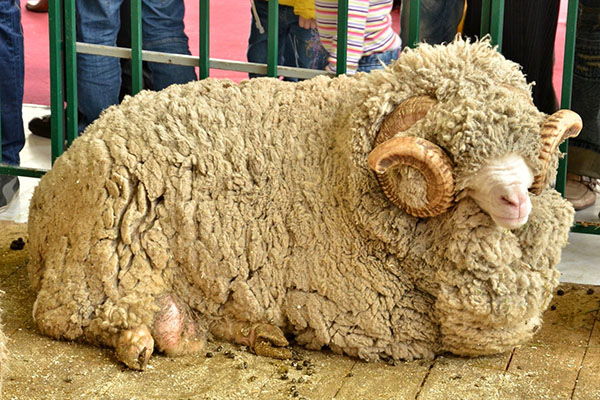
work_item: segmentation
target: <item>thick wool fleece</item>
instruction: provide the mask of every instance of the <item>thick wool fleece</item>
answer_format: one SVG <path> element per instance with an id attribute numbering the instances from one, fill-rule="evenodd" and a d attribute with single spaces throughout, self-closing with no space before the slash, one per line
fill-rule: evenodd
<path id="1" fill-rule="evenodd" d="M 550 188 L 532 199 L 533 210 L 528 224 L 510 232 L 495 225 L 489 216 L 461 193 L 465 183 L 490 158 L 512 152 L 522 154 L 535 171 L 539 170 L 540 126 L 545 117 L 530 102 L 529 88 L 517 65 L 505 59 L 485 42 L 470 43 L 459 40 L 445 47 L 424 45 L 405 53 L 388 69 L 352 77 L 318 78 L 294 84 L 266 78 L 234 83 L 209 79 L 156 92 L 143 92 L 104 112 L 43 177 L 32 198 L 29 223 L 30 279 L 38 294 L 33 314 L 42 333 L 55 337 L 110 344 L 115 332 L 144 324 L 151 328 L 161 298 L 171 294 L 189 306 L 203 323 L 214 322 L 226 317 L 249 322 L 263 321 L 280 327 L 310 349 L 325 347 L 367 360 L 389 357 L 396 359 L 430 357 L 443 350 L 468 355 L 501 352 L 532 337 L 557 283 L 556 266 L 573 217 L 573 209 Z M 453 160 L 458 204 L 443 215 L 423 220 L 408 215 L 388 202 L 366 161 L 382 121 L 403 100 L 414 95 L 429 95 L 439 101 L 425 117 L 402 135 L 422 136 L 442 146 Z M 422 175 L 404 167 L 402 184 L 409 196 L 422 193 Z"/>

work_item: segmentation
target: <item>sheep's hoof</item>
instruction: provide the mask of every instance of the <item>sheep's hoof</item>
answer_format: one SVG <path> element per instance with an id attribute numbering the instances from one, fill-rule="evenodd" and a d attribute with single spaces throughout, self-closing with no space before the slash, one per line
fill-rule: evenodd
<path id="1" fill-rule="evenodd" d="M 259 324 L 254 328 L 255 338 L 253 346 L 254 352 L 258 355 L 279 359 L 286 359 L 291 358 L 292 355 L 290 350 L 284 347 L 289 344 L 280 328 L 273 325 L 265 324 Z"/>
<path id="2" fill-rule="evenodd" d="M 149 359 L 153 352 L 154 346 L 154 341 L 148 328 L 144 325 L 135 328 L 123 331 L 120 333 L 115 347 L 117 358 L 130 368 L 136 370 L 145 370 L 148 363 Z"/>

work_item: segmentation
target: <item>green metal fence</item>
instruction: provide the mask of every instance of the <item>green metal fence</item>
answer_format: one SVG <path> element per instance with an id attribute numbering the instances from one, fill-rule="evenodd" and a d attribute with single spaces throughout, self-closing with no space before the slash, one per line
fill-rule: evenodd
<path id="1" fill-rule="evenodd" d="M 142 50 L 141 19 L 141 0 L 131 0 L 131 49 L 96 45 L 76 42 L 75 0 L 50 0 L 49 9 L 51 96 L 51 152 L 52 162 L 63 153 L 65 144 L 62 133 L 66 131 L 66 146 L 70 145 L 77 136 L 77 97 L 76 84 L 77 80 L 76 61 L 77 53 L 84 53 L 132 59 L 132 95 L 142 90 L 142 61 L 198 66 L 200 80 L 208 77 L 211 68 L 262 74 L 273 77 L 282 76 L 302 78 L 310 78 L 325 72 L 281 66 L 277 65 L 278 0 L 269 0 L 267 64 L 259 64 L 209 58 L 209 0 L 199 0 L 199 56 L 168 54 Z M 561 103 L 561 108 L 570 108 L 578 0 L 569 0 L 567 22 Z M 489 34 L 492 42 L 501 52 L 504 14 L 504 0 L 482 0 L 481 36 Z M 346 73 L 348 9 L 348 0 L 338 0 L 338 53 L 337 74 Z M 410 0 L 409 46 L 414 47 L 419 42 L 418 31 L 420 16 L 420 0 Z M 40 177 L 47 171 L 38 169 L 0 165 L 0 174 Z M 560 192 L 564 193 L 566 178 L 566 157 L 560 161 L 556 186 Z M 578 221 L 572 231 L 600 234 L 600 226 Z M 569 145 L 566 141 L 560 148 L 566 154 Z M 66 113 L 62 112 L 66 101 Z M 63 71 L 66 79 L 63 83 Z"/>

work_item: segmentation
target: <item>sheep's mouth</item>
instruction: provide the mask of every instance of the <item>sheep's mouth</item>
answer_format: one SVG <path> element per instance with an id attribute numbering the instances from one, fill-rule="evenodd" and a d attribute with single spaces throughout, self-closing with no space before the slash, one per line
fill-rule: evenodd
<path id="1" fill-rule="evenodd" d="M 507 229 L 515 229 L 520 227 L 524 225 L 528 220 L 528 215 L 520 217 L 504 217 L 496 215 L 491 215 L 492 219 L 500 226 Z"/>

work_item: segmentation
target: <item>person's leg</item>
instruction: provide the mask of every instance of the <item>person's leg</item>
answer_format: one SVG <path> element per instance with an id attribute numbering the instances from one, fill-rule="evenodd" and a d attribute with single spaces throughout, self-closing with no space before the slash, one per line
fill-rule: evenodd
<path id="1" fill-rule="evenodd" d="M 143 42 L 143 49 L 169 53 L 190 55 L 188 38 L 184 31 L 184 17 L 185 9 L 183 0 L 142 0 L 142 14 L 143 24 L 142 28 Z M 159 63 L 150 63 L 149 67 L 152 73 L 153 85 L 153 90 L 160 90 L 172 84 L 186 83 L 197 79 L 194 67 Z"/>
<path id="2" fill-rule="evenodd" d="M 0 0 L 0 70 L 2 74 L 0 81 L 0 111 L 2 146 L 2 151 L 0 159 L 4 164 L 19 165 L 19 152 L 23 148 L 25 140 L 22 116 L 23 89 L 24 83 L 24 67 L 23 34 L 21 23 L 21 14 L 19 0 Z M 18 196 L 20 182 L 16 176 L 0 175 L 0 212 L 5 211 L 13 200 Z"/>
<path id="3" fill-rule="evenodd" d="M 255 0 L 254 2 L 257 15 L 258 15 L 260 23 L 264 30 L 263 34 L 259 31 L 255 17 L 252 12 L 250 34 L 248 42 L 247 57 L 248 62 L 257 63 L 267 63 L 268 15 L 268 2 L 264 0 Z M 289 40 L 287 33 L 287 26 L 282 22 L 281 17 L 286 6 L 279 6 L 279 12 L 280 16 L 279 20 L 278 51 L 278 65 L 284 65 L 284 55 L 286 47 L 286 41 Z M 258 74 L 249 74 L 250 78 L 265 76 Z"/>
<path id="4" fill-rule="evenodd" d="M 131 48 L 131 0 L 124 0 L 120 9 L 120 15 L 121 23 L 117 38 L 117 46 L 120 47 Z M 119 96 L 119 103 L 127 95 L 132 95 L 132 82 L 131 59 L 120 59 L 121 69 L 121 79 L 122 81 Z M 142 68 L 143 88 L 153 90 L 151 71 L 150 73 L 149 62 L 143 61 Z"/>
<path id="5" fill-rule="evenodd" d="M 0 0 L 0 69 L 2 77 L 0 83 L 1 124 L 2 142 L 2 153 L 1 162 L 13 165 L 19 165 L 19 152 L 23 148 L 25 141 L 22 114 L 24 79 L 23 33 L 21 23 L 21 14 L 19 0 Z"/>
<path id="6" fill-rule="evenodd" d="M 295 35 L 294 30 L 299 29 L 299 19 L 298 15 L 295 15 L 293 7 L 279 5 L 279 18 L 278 25 L 279 31 L 278 42 L 279 54 L 278 52 L 279 60 L 278 65 L 293 67 L 299 67 L 298 53 L 294 36 Z M 298 82 L 298 78 L 284 77 L 282 80 L 294 82 Z"/>
<path id="7" fill-rule="evenodd" d="M 84 54 L 77 54 L 77 75 L 78 105 L 80 114 L 79 127 L 80 131 L 96 119 L 105 108 L 118 103 L 118 97 L 121 84 L 121 71 L 119 58 Z M 76 0 L 77 26 L 77 41 L 88 43 L 115 46 L 120 24 L 119 11 L 122 0 L 107 1 L 97 0 Z"/>
<path id="8" fill-rule="evenodd" d="M 363 56 L 359 61 L 357 72 L 369 72 L 373 70 L 382 69 L 393 61 L 397 59 L 399 55 L 399 49 L 394 49 L 396 50 L 392 50 L 380 53 L 376 53 L 367 56 Z"/>
<path id="9" fill-rule="evenodd" d="M 573 205 L 577 209 L 582 209 L 594 205 L 597 197 L 595 192 L 600 174 L 600 67 L 598 62 L 600 58 L 600 0 L 580 0 L 576 39 L 571 109 L 581 115 L 583 122 L 583 128 L 578 137 L 569 140 L 567 184 L 565 190 L 565 196 Z"/>
<path id="10" fill-rule="evenodd" d="M 422 0 L 421 3 L 419 33 L 419 41 L 434 44 L 448 43 L 452 41 L 457 33 L 457 29 L 463 14 L 464 8 L 464 0 Z M 402 1 L 401 12 L 401 29 L 400 34 L 402 41 L 403 47 L 409 46 L 410 0 Z"/>
<path id="11" fill-rule="evenodd" d="M 580 9 L 577 29 L 572 98 L 571 108 L 581 116 L 583 121 L 583 128 L 578 137 L 569 140 L 569 151 L 568 164 L 569 172 L 579 175 L 596 178 L 600 178 L 600 43 L 600 0 L 590 1 L 580 0 Z"/>
<path id="12" fill-rule="evenodd" d="M 557 101 L 552 82 L 555 35 L 560 4 L 559 0 L 531 0 L 527 1 L 520 1 L 506 2 L 505 7 L 502 52 L 505 57 L 521 65 L 528 81 L 537 83 L 533 87 L 533 99 L 536 106 L 545 113 L 552 114 L 557 108 Z M 465 36 L 475 37 L 480 35 L 481 8 L 481 0 L 469 0 L 463 32 Z"/>
<path id="13" fill-rule="evenodd" d="M 296 19 L 295 23 L 290 25 L 290 48 L 294 62 L 294 66 L 311 69 L 324 70 L 328 62 L 328 53 L 322 45 L 319 39 L 318 33 L 316 29 L 306 29 L 299 26 L 298 21 L 298 16 L 293 15 Z M 289 65 L 288 62 L 286 55 L 286 65 Z"/>

